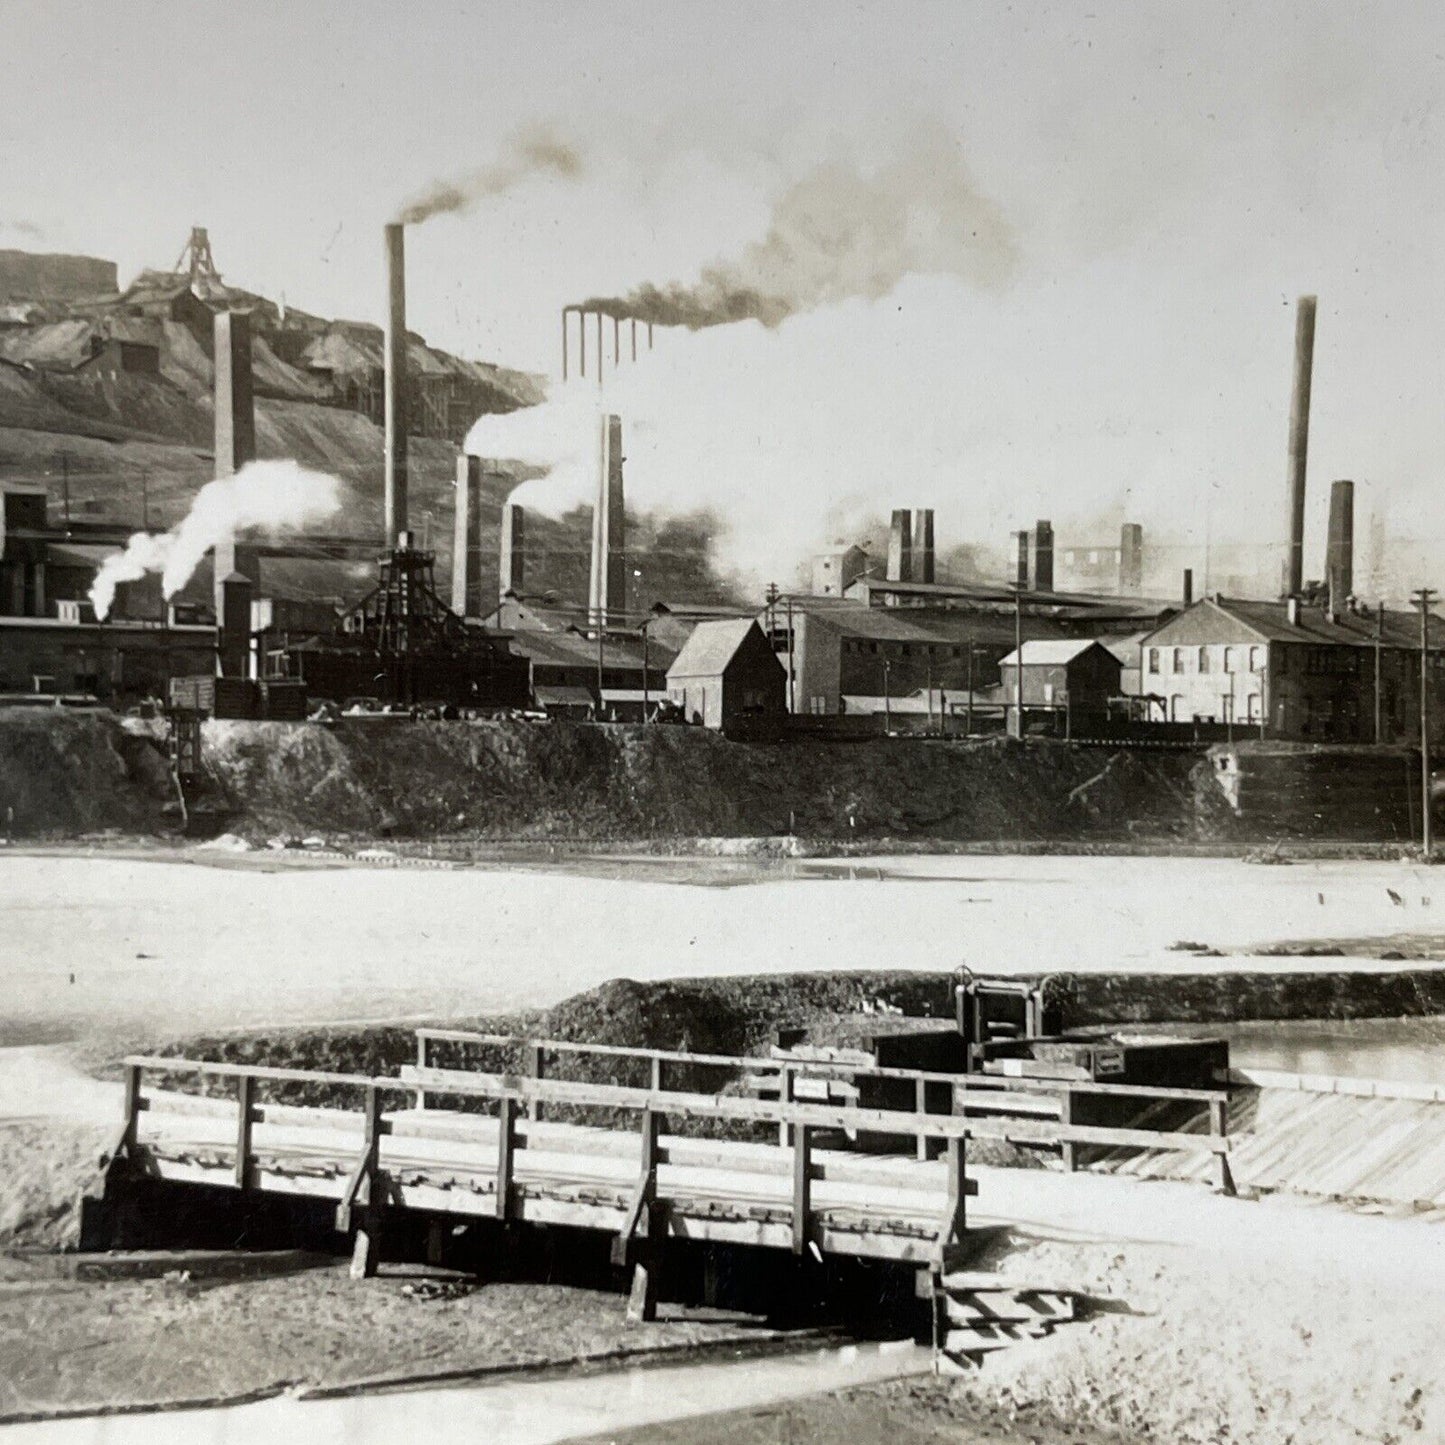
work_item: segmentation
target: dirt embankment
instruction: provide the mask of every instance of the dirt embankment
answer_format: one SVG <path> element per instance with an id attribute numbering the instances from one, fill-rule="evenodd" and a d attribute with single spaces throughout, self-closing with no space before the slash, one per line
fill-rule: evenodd
<path id="1" fill-rule="evenodd" d="M 1055 744 L 873 742 L 842 745 L 744 745 L 695 729 L 553 725 L 345 722 L 335 725 L 211 722 L 205 729 L 206 760 L 212 786 L 231 813 L 227 827 L 258 838 L 280 833 L 373 838 L 654 840 L 787 835 L 838 840 L 888 837 L 999 841 L 1188 836 L 1194 812 L 1189 755 L 1110 753 Z M 169 795 L 166 763 L 156 742 L 129 732 L 108 714 L 0 708 L 0 817 L 12 806 L 17 836 L 60 836 L 106 829 L 150 833 L 176 826 L 161 810 Z"/>

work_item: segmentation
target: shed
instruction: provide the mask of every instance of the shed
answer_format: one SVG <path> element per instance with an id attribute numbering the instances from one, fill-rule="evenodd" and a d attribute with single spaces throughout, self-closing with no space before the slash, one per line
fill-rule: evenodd
<path id="1" fill-rule="evenodd" d="M 699 622 L 667 673 L 668 697 L 683 710 L 686 720 L 724 731 L 746 727 L 755 719 L 782 716 L 786 711 L 786 673 L 756 621 L 738 618 Z"/>
<path id="2" fill-rule="evenodd" d="M 1066 711 L 1073 719 L 1107 716 L 1109 699 L 1120 694 L 1122 665 L 1119 657 L 1097 640 L 1086 639 L 1025 641 L 1020 652 L 1017 648 L 1001 660 L 1000 667 L 1004 683 L 1004 700 L 1013 708 L 1020 702 L 1019 680 L 1022 673 L 1022 707 Z"/>

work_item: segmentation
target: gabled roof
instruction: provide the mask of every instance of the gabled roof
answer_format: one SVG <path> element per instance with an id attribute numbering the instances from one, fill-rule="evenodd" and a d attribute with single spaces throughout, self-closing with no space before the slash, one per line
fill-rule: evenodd
<path id="1" fill-rule="evenodd" d="M 1059 666 L 1066 665 L 1096 646 L 1113 657 L 1109 650 L 1094 639 L 1050 640 L 1025 641 L 1022 645 L 1023 666 Z M 1017 666 L 1020 649 L 1016 649 L 1001 659 L 999 666 Z"/>
<path id="2" fill-rule="evenodd" d="M 1296 621 L 1291 622 L 1287 601 L 1261 601 L 1218 596 L 1202 599 L 1170 622 L 1177 623 L 1202 609 L 1211 609 L 1236 621 L 1260 637 L 1262 641 L 1315 645 L 1374 647 L 1378 635 L 1387 647 L 1418 649 L 1420 640 L 1419 614 L 1386 609 L 1382 622 L 1376 610 L 1345 612 L 1335 621 L 1319 602 L 1300 600 Z M 1429 632 L 1432 645 L 1445 645 L 1445 620 L 1431 613 Z"/>
<path id="3" fill-rule="evenodd" d="M 700 621 L 667 672 L 670 677 L 718 676 L 724 672 L 756 624 L 750 617 Z"/>

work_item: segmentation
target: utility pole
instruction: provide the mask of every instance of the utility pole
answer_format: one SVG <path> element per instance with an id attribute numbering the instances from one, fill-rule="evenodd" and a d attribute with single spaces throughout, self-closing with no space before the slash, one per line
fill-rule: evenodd
<path id="1" fill-rule="evenodd" d="M 891 733 L 891 708 L 889 678 L 890 664 L 884 657 L 882 664 L 885 710 L 885 733 Z"/>
<path id="2" fill-rule="evenodd" d="M 603 717 L 604 655 L 604 640 L 605 626 L 599 613 L 597 624 L 597 721 L 602 721 Z M 599 349 L 600 347 L 601 333 L 600 318 L 599 319 Z"/>
<path id="3" fill-rule="evenodd" d="M 68 453 L 62 452 L 61 455 L 64 521 L 68 531 L 71 521 L 71 515 Z"/>
<path id="4" fill-rule="evenodd" d="M 975 644 L 971 638 L 968 644 L 967 666 L 966 734 L 971 736 L 973 732 L 974 717 L 973 712 L 974 690 L 974 664 Z"/>
<path id="5" fill-rule="evenodd" d="M 788 709 L 790 716 L 794 713 L 795 707 L 793 611 L 791 593 L 786 600 L 788 676 Z"/>
<path id="6" fill-rule="evenodd" d="M 1023 685 L 1024 677 L 1022 647 L 1022 585 L 1015 582 L 1015 696 L 1017 735 L 1021 740 L 1024 736 Z"/>
<path id="7" fill-rule="evenodd" d="M 1382 702 L 1382 650 L 1384 611 L 1384 602 L 1380 599 L 1377 603 L 1374 649 L 1374 741 L 1377 746 L 1381 744 L 1383 735 Z"/>
<path id="8" fill-rule="evenodd" d="M 1435 589 L 1421 588 L 1412 595 L 1412 601 L 1420 608 L 1420 725 L 1422 836 L 1422 849 L 1425 862 L 1432 862 L 1432 815 L 1429 719 L 1429 641 L 1428 632 L 1430 605 L 1436 595 Z"/>
<path id="9" fill-rule="evenodd" d="M 643 716 L 642 720 L 644 724 L 648 723 L 650 708 L 649 681 L 649 661 L 648 628 L 652 618 L 648 617 L 640 625 L 640 630 L 642 637 L 643 659 Z M 634 324 L 634 344 L 635 342 L 635 322 Z"/>

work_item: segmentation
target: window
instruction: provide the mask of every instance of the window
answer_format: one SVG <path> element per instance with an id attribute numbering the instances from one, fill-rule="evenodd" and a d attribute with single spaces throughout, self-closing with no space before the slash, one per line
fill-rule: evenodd
<path id="1" fill-rule="evenodd" d="M 1249 653 L 1249 670 L 1254 673 L 1262 673 L 1264 666 L 1264 649 L 1261 645 L 1250 646 Z"/>
<path id="2" fill-rule="evenodd" d="M 1152 674 L 1158 674 L 1160 670 L 1160 649 L 1156 647 L 1152 647 L 1148 649 L 1148 671 Z"/>
<path id="3" fill-rule="evenodd" d="M 1238 669 L 1237 647 L 1227 646 L 1224 650 L 1224 671 L 1228 674 L 1235 673 Z"/>
<path id="4" fill-rule="evenodd" d="M 1247 695 L 1247 715 L 1250 722 L 1259 722 L 1262 716 L 1261 707 L 1261 694 L 1252 692 Z"/>
<path id="5" fill-rule="evenodd" d="M 1199 673 L 1205 674 L 1210 672 L 1210 657 L 1208 648 L 1204 646 L 1199 646 L 1197 654 L 1197 666 Z"/>
<path id="6" fill-rule="evenodd" d="M 1176 674 L 1182 674 L 1185 670 L 1185 664 L 1184 662 L 1185 650 L 1177 647 L 1172 650 L 1172 672 Z"/>
<path id="7" fill-rule="evenodd" d="M 1170 721 L 1184 721 L 1185 700 L 1182 695 L 1176 694 L 1170 698 Z"/>

